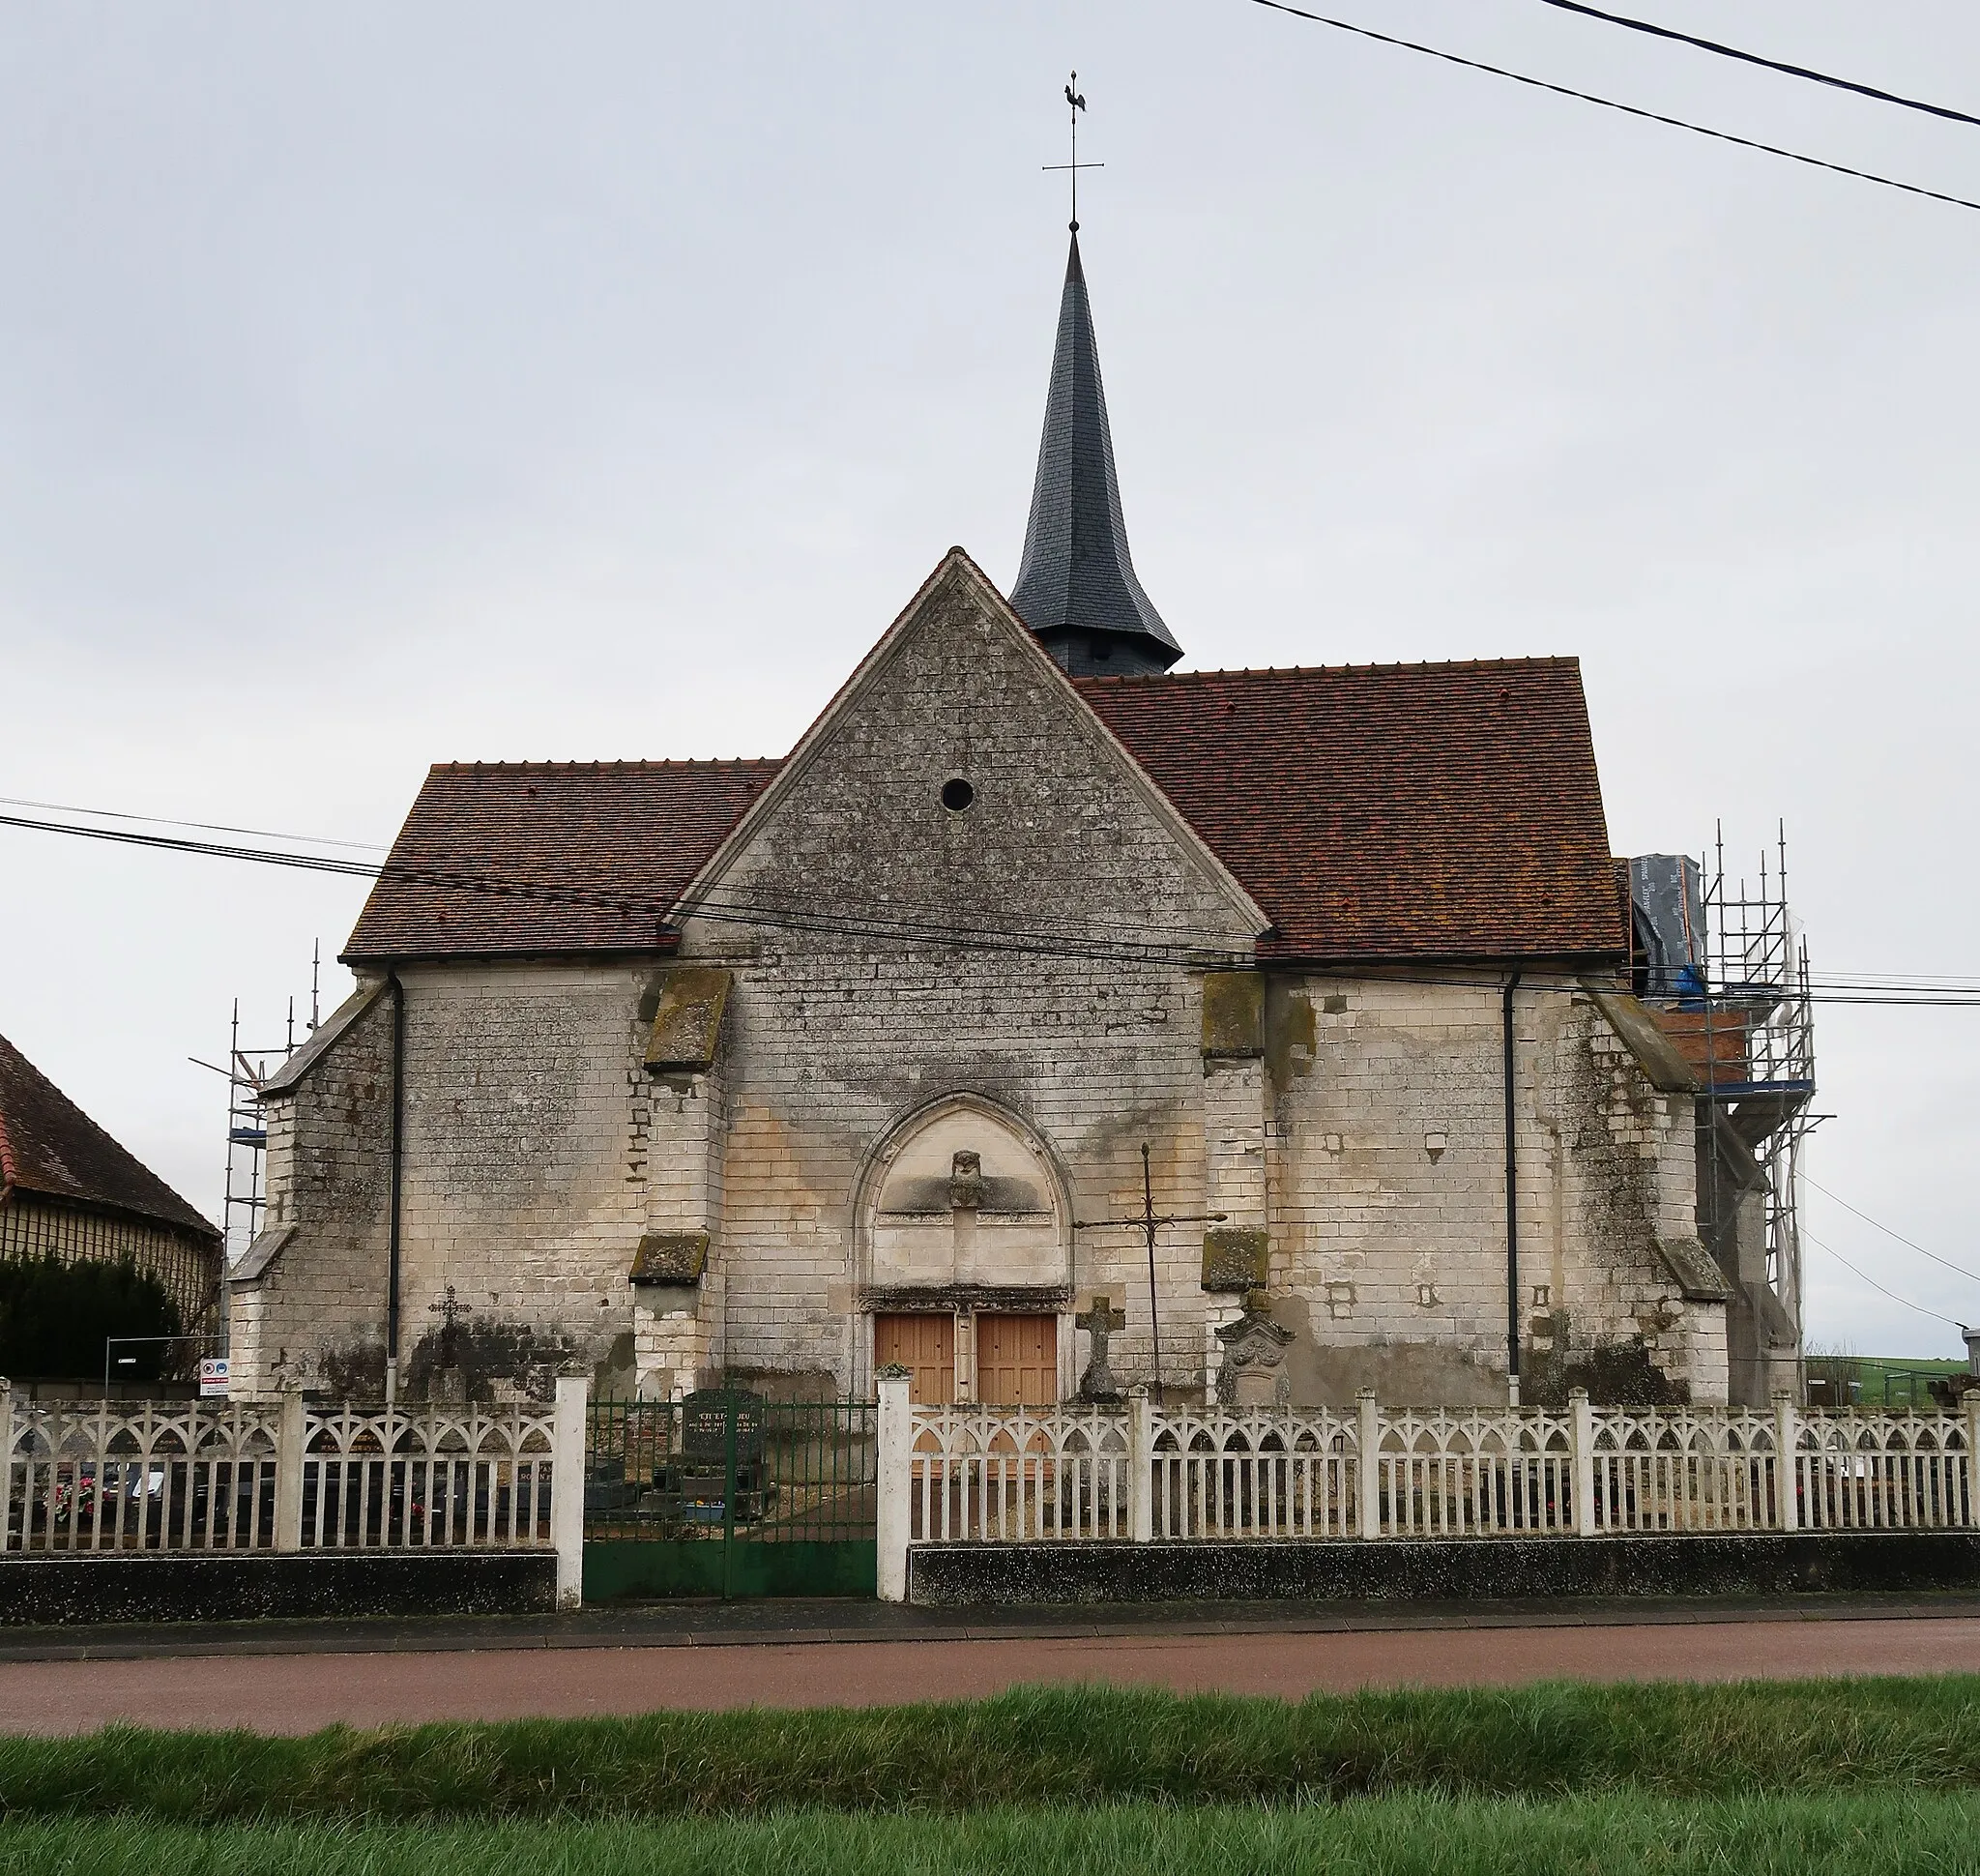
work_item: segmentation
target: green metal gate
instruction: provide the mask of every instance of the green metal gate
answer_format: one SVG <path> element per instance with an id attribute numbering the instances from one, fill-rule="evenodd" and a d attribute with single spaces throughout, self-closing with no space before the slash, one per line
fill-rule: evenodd
<path id="1" fill-rule="evenodd" d="M 584 1600 L 671 1597 L 873 1596 L 876 1588 L 876 1405 L 859 1401 L 772 1401 L 743 1390 L 703 1390 L 677 1401 L 597 1401 L 590 1410 L 585 1494 Z"/>

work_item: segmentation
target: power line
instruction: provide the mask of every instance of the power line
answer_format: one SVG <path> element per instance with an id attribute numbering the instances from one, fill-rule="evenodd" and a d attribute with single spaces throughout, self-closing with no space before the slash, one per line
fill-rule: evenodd
<path id="1" fill-rule="evenodd" d="M 1252 4 L 1446 63 L 1689 132 L 1979 213 L 1980 202 L 1870 172 L 1552 82 L 1302 9 L 1284 0 L 1252 0 Z"/>
<path id="2" fill-rule="evenodd" d="M 1980 1275 L 1954 1264 L 1878 1220 L 1809 1177 L 1808 1184 L 1839 1206 L 1884 1234 L 1969 1281 L 1980 1282 Z"/>
<path id="3" fill-rule="evenodd" d="M 41 811 L 72 814 L 155 826 L 175 827 L 201 831 L 248 835 L 261 838 L 294 840 L 315 845 L 383 853 L 389 850 L 382 845 L 331 837 L 208 823 L 115 810 L 99 809 L 20 798 L 0 798 L 0 806 L 33 808 Z"/>
<path id="4" fill-rule="evenodd" d="M 1903 1306 L 1964 1331 L 1965 1325 L 1950 1317 L 1913 1303 L 1883 1286 L 1803 1226 L 1800 1235 L 1875 1290 Z"/>
<path id="5" fill-rule="evenodd" d="M 711 895 L 689 903 L 588 888 L 511 880 L 459 869 L 395 862 L 373 863 L 331 856 L 248 848 L 118 828 L 83 827 L 0 814 L 0 824 L 156 850 L 207 856 L 358 878 L 384 879 L 547 904 L 571 905 L 655 919 L 657 942 L 660 923 L 678 904 L 683 919 L 974 950 L 1091 959 L 1179 963 L 1212 967 L 1249 961 L 1217 935 L 1178 930 L 1138 943 L 1082 928 L 1068 921 L 1059 931 L 954 923 L 938 917 L 920 918 L 913 911 L 858 917 Z"/>
<path id="6" fill-rule="evenodd" d="M 1541 0 L 1542 4 L 1665 40 L 1678 42 L 1714 54 L 1951 121 L 1980 126 L 1980 116 L 1896 94 L 1883 89 L 1763 56 L 1643 19 L 1612 13 L 1575 0 Z"/>
<path id="7" fill-rule="evenodd" d="M 654 919 L 656 943 L 668 917 L 885 942 L 1104 961 L 1180 964 L 1196 968 L 1238 968 L 1257 962 L 1248 949 L 1234 949 L 1222 934 L 1136 923 L 1137 939 L 1123 938 L 1099 923 L 1041 915 L 1042 924 L 1001 926 L 980 921 L 961 924 L 933 908 L 898 906 L 882 913 L 858 914 L 710 894 L 698 899 L 660 898 L 537 878 L 526 880 L 447 866 L 248 847 L 112 827 L 92 827 L 0 814 L 0 825 L 145 848 L 321 872 L 339 877 L 393 881 L 535 903 L 574 906 Z M 1917 994 L 1907 982 L 1880 988 L 1874 981 L 1858 980 L 1846 992 L 1830 992 L 1818 979 L 1808 1000 L 1820 1004 L 1980 1009 L 1980 987 L 1933 995 Z M 1400 961 L 1343 958 L 1311 966 L 1321 971 L 1377 968 L 1385 980 L 1434 987 L 1477 988 L 1478 978 L 1452 976 L 1450 967 L 1411 969 Z M 1579 995 L 1578 985 L 1532 983 L 1531 989 Z"/>

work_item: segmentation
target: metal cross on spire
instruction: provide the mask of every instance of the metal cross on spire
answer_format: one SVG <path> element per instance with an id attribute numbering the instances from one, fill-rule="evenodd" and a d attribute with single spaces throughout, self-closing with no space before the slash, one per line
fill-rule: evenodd
<path id="1" fill-rule="evenodd" d="M 1070 161 L 1063 165 L 1041 165 L 1045 172 L 1069 172 L 1071 202 L 1070 231 L 1076 234 L 1080 226 L 1077 216 L 1077 175 L 1081 169 L 1103 167 L 1104 163 L 1096 162 L 1082 164 L 1077 161 L 1077 127 L 1079 116 L 1087 107 L 1086 99 L 1077 90 L 1077 71 L 1070 73 L 1070 80 L 1063 90 L 1069 109 Z"/>
<path id="2" fill-rule="evenodd" d="M 1159 1300 L 1156 1271 L 1156 1232 L 1165 1225 L 1225 1222 L 1228 1214 L 1158 1215 L 1153 1206 L 1150 1144 L 1143 1142 L 1141 1149 L 1144 1177 L 1144 1205 L 1139 1216 L 1074 1222 L 1074 1231 L 1132 1226 L 1146 1233 L 1151 1314 L 1152 1397 L 1158 1405 L 1162 1400 L 1162 1389 L 1159 1334 Z"/>

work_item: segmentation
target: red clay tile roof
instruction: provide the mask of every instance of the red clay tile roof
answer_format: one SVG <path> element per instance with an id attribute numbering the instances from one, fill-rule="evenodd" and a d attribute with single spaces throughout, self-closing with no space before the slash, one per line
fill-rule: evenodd
<path id="1" fill-rule="evenodd" d="M 671 904 L 780 766 L 776 761 L 442 764 L 432 767 L 387 861 L 388 870 L 367 900 L 344 953 L 351 962 L 402 957 L 655 950 L 674 942 L 659 930 L 658 909 Z M 529 896 L 506 894 L 504 885 L 528 889 Z"/>
<path id="2" fill-rule="evenodd" d="M 81 1111 L 4 1038 L 0 1036 L 0 1187 L 106 1207 L 211 1239 L 219 1237 L 217 1228 Z"/>
<path id="3" fill-rule="evenodd" d="M 1570 659 L 1199 673 L 1077 681 L 1081 693 L 1274 923 L 1261 957 L 1329 959 L 1617 956 L 1626 947 L 1579 666 Z M 436 765 L 414 806 L 388 865 L 451 878 L 385 877 L 372 894 L 345 953 L 351 959 L 666 949 L 674 940 L 658 920 L 780 766 L 759 762 Z M 536 895 L 503 895 L 505 882 Z"/>
<path id="4" fill-rule="evenodd" d="M 1077 681 L 1081 693 L 1272 920 L 1276 934 L 1260 945 L 1261 958 L 1486 958 L 1621 953 L 1625 943 L 1587 708 L 1576 660 L 1548 659 L 1482 662 L 1197 673 Z"/>

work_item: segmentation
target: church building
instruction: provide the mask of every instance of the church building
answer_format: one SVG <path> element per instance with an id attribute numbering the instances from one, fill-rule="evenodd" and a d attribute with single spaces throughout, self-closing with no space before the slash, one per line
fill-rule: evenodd
<path id="1" fill-rule="evenodd" d="M 921 1400 L 1043 1402 L 1075 1394 L 1092 1354 L 1081 1318 L 1101 1305 L 1112 1384 L 1213 1401 L 1264 1336 L 1281 1400 L 1468 1406 L 1561 1397 L 1576 1384 L 1629 1399 L 1764 1400 L 1798 1360 L 1798 1307 L 1760 1300 L 1727 1232 L 1702 1234 L 1699 1077 L 1653 1011 L 1632 995 L 1631 873 L 1611 853 L 1588 715 L 1574 660 L 1175 671 L 1184 649 L 1143 589 L 1131 561 L 1076 232 L 1066 273 L 1024 557 L 1008 595 L 952 547 L 786 756 L 742 762 L 448 763 L 432 768 L 345 951 L 360 988 L 267 1085 L 267 1226 L 230 1276 L 235 1390 L 513 1399 L 575 1365 L 606 1395 L 675 1396 L 722 1377 L 783 1395 L 870 1395 L 877 1368 L 904 1364 Z"/>

